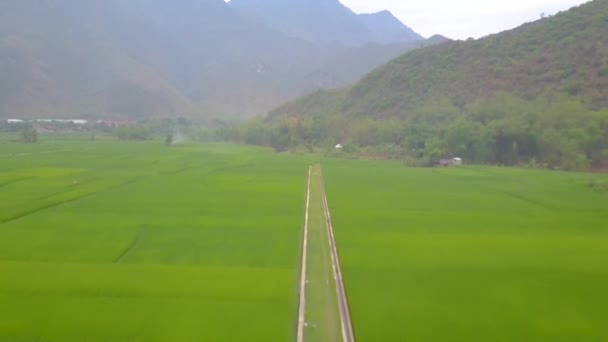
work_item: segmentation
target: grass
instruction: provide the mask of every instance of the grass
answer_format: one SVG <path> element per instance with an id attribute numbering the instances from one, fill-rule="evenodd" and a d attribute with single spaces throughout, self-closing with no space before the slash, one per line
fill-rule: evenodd
<path id="1" fill-rule="evenodd" d="M 308 342 L 318 341 L 320 342 L 341 341 L 342 336 L 341 332 L 340 315 L 336 290 L 336 286 L 333 273 L 332 262 L 324 211 L 322 192 L 322 177 L 320 165 L 315 165 L 312 169 L 311 176 L 308 235 L 307 277 L 306 294 L 306 319 L 307 325 L 304 332 L 304 340 Z"/>
<path id="2" fill-rule="evenodd" d="M 24 145 L 9 142 L 10 137 L 0 136 L 0 320 L 0 341 L 149 341 L 180 340 L 235 341 L 284 341 L 294 338 L 299 257 L 306 158 L 275 154 L 263 149 L 229 145 L 207 145 L 167 148 L 159 142 L 127 143 L 69 138 L 44 138 L 40 145 Z"/>
<path id="3" fill-rule="evenodd" d="M 408 169 L 397 163 L 329 160 L 324 163 L 325 180 L 356 336 L 361 341 L 600 341 L 608 339 L 608 296 L 605 290 L 608 286 L 608 194 L 593 190 L 589 185 L 605 182 L 605 176 L 583 174 L 484 167 L 468 167 L 457 169 Z"/>
<path id="4" fill-rule="evenodd" d="M 39 145 L 10 143 L 11 136 L 0 137 L 0 341 L 285 341 L 295 339 L 300 252 L 307 169 L 316 156 L 278 155 L 264 149 L 231 145 L 190 145 L 168 148 L 160 142 L 123 143 L 109 140 L 90 141 L 85 137 L 44 137 Z M 597 175 L 485 167 L 468 167 L 449 169 L 409 169 L 396 162 L 325 160 L 324 175 L 356 337 L 360 341 L 600 341 L 608 339 L 608 294 L 608 196 L 605 175 Z M 338 324 L 334 284 L 322 283 L 332 276 L 321 207 L 319 179 L 313 177 L 311 202 L 307 340 L 333 341 Z"/>

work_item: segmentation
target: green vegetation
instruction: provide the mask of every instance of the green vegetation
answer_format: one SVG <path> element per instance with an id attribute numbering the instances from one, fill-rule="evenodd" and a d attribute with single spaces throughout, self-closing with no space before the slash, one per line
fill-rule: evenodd
<path id="1" fill-rule="evenodd" d="M 461 157 L 470 162 L 506 165 L 527 165 L 576 170 L 605 166 L 608 162 L 608 61 L 608 4 L 604 1 L 593 1 L 570 11 L 506 32 L 478 40 L 451 42 L 411 52 L 374 71 L 352 87 L 336 91 L 319 92 L 276 109 L 265 119 L 250 122 L 234 134 L 235 140 L 270 146 L 283 150 L 300 146 L 332 146 L 338 143 L 352 146 L 360 154 L 376 157 L 399 158 L 411 165 L 431 165 L 441 158 Z"/>
<path id="2" fill-rule="evenodd" d="M 317 165 L 313 167 L 311 177 L 308 235 L 308 239 L 306 299 L 306 326 L 304 332 L 305 341 L 310 342 L 340 341 L 342 337 L 341 332 L 340 315 L 336 290 L 336 286 L 333 273 L 332 262 L 324 211 L 321 168 Z"/>
<path id="3" fill-rule="evenodd" d="M 608 178 L 601 179 L 599 178 L 595 178 L 591 180 L 590 179 L 589 186 L 590 188 L 595 191 L 599 192 L 608 193 Z"/>
<path id="4" fill-rule="evenodd" d="M 88 133 L 68 136 L 45 135 L 39 144 L 17 143 L 18 132 L 0 135 L 0 320 L 0 341 L 121 341 L 214 340 L 287 341 L 295 337 L 300 256 L 306 169 L 318 157 L 276 153 L 262 148 L 222 144 L 164 146 L 164 139 L 124 142 L 102 135 L 91 142 Z M 405 168 L 402 162 L 380 162 L 328 159 L 324 161 L 325 180 L 355 332 L 361 341 L 424 340 L 519 340 L 550 341 L 561 340 L 594 341 L 608 339 L 605 318 L 608 314 L 608 264 L 608 189 L 607 175 L 486 167 L 434 169 Z M 314 167 L 311 189 L 306 326 L 307 340 L 330 341 L 339 335 L 339 323 L 320 200 L 321 188 L 319 169 Z"/>
<path id="5" fill-rule="evenodd" d="M 36 129 L 30 126 L 25 128 L 20 132 L 20 136 L 21 142 L 30 144 L 37 143 L 38 141 L 38 133 Z"/>
<path id="6" fill-rule="evenodd" d="M 147 140 L 151 138 L 151 133 L 149 128 L 141 125 L 135 125 L 131 126 L 124 126 L 116 128 L 116 136 L 121 140 Z"/>
<path id="7" fill-rule="evenodd" d="M 489 167 L 473 167 L 438 169 L 407 169 L 397 162 L 326 160 L 324 164 L 325 182 L 357 339 L 363 341 L 492 341 L 600 341 L 608 339 L 608 296 L 605 290 L 608 286 L 608 193 L 593 190 L 589 184 L 606 184 L 607 175 L 598 175 Z"/>
<path id="8" fill-rule="evenodd" d="M 45 136 L 39 144 L 29 145 L 12 142 L 18 133 L 0 136 L 0 304 L 0 340 L 7 341 L 287 341 L 294 337 L 298 272 L 305 171 L 309 163 L 302 157 L 278 156 L 264 149 L 226 145 L 185 145 L 167 149 L 161 141 L 119 143 L 104 137 L 91 142 L 88 136 L 68 138 Z"/>
<path id="9" fill-rule="evenodd" d="M 325 150 L 327 156 L 360 156 L 399 160 L 377 162 L 326 158 L 323 168 L 355 333 L 360 341 L 608 341 L 608 176 L 601 174 L 567 173 L 558 170 L 608 171 L 608 0 L 594 0 L 570 11 L 478 40 L 447 42 L 441 37 L 423 40 L 387 12 L 358 17 L 335 0 L 316 4 L 261 1 L 253 10 L 240 1 L 58 1 L 0 0 L 0 117 L 44 118 L 60 116 L 96 118 L 86 122 L 0 119 L 0 341 L 289 341 L 295 338 L 299 272 L 306 170 Z M 306 266 L 305 341 L 340 341 L 340 313 L 324 215 L 323 182 L 319 165 L 312 168 Z M 372 72 L 349 88 L 314 93 L 240 125 L 229 123 L 315 89 L 344 85 L 391 57 L 426 44 L 434 46 L 410 52 Z M 468 164 L 524 166 L 528 169 L 492 167 L 415 168 L 458 156 Z M 195 144 L 219 139 L 274 148 L 221 144 Z"/>
<path id="10" fill-rule="evenodd" d="M 14 140 L 26 144 L 36 144 L 38 141 L 38 129 L 30 122 L 25 122 L 9 123 L 5 121 L 0 122 L 0 134 L 5 133 L 18 133 Z"/>

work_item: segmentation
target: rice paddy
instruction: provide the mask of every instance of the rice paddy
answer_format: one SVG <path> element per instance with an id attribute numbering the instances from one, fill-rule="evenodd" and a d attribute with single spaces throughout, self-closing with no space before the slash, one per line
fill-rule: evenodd
<path id="1" fill-rule="evenodd" d="M 91 141 L 81 136 L 46 138 L 38 145 L 13 144 L 7 135 L 0 140 L 0 341 L 295 341 L 298 316 L 298 291 L 308 167 L 320 157 L 277 153 L 261 148 L 219 144 L 166 147 L 160 142 Z M 410 169 L 396 162 L 323 159 L 323 173 L 356 339 L 362 341 L 608 341 L 608 199 L 606 175 L 485 167 Z M 310 282 L 310 310 L 306 312 L 308 340 L 338 340 L 334 285 L 321 286 L 331 270 L 322 238 L 323 214 L 318 198 L 323 189 L 318 181 L 313 181 L 311 211 Z"/>
<path id="2" fill-rule="evenodd" d="M 32 146 L 10 143 L 5 140 L 0 144 L 0 318 L 0 341 L 171 341 L 181 340 L 234 341 L 287 341 L 294 337 L 298 271 L 306 170 L 308 164 L 301 158 L 275 155 L 267 150 L 229 145 L 166 147 L 161 143 L 88 142 L 82 139 L 59 139 Z"/>
<path id="3" fill-rule="evenodd" d="M 324 165 L 326 188 L 335 228 L 356 336 L 362 341 L 608 341 L 608 293 L 608 193 L 594 190 L 592 185 L 605 180 L 605 176 L 571 173 L 487 167 L 473 167 L 438 169 L 407 169 L 398 163 L 327 160 Z"/>

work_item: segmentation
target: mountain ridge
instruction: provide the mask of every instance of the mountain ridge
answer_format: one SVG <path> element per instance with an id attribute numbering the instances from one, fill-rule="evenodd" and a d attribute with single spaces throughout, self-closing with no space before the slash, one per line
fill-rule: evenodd
<path id="1" fill-rule="evenodd" d="M 355 13 L 336 0 L 314 1 L 292 0 L 231 0 L 228 5 L 248 17 L 290 36 L 325 45 L 340 43 L 347 45 L 361 45 L 372 40 L 371 34 L 363 24 L 358 21 Z"/>
<path id="2" fill-rule="evenodd" d="M 227 4 L 253 19 L 265 24 L 286 34 L 320 44 L 343 44 L 349 46 L 359 46 L 371 43 L 393 44 L 423 40 L 423 37 L 416 33 L 400 21 L 387 10 L 369 14 L 357 14 L 337 0 L 310 1 L 294 0 L 232 0 Z"/>
<path id="3" fill-rule="evenodd" d="M 262 142 L 282 149 L 297 145 L 330 146 L 339 143 L 379 156 L 399 157 L 417 164 L 428 165 L 441 158 L 461 157 L 474 162 L 510 165 L 521 163 L 540 164 L 559 168 L 576 169 L 607 164 L 608 158 L 608 38 L 603 32 L 608 32 L 608 2 L 596 0 L 550 17 L 514 29 L 477 40 L 453 41 L 409 52 L 372 71 L 356 84 L 339 90 L 322 91 L 288 103 L 270 112 L 264 120 L 251 123 L 252 127 L 265 126 L 271 139 Z"/>
<path id="4" fill-rule="evenodd" d="M 359 14 L 358 16 L 374 36 L 376 41 L 387 44 L 398 42 L 404 42 L 419 41 L 424 39 L 421 35 L 417 33 L 409 27 L 404 24 L 389 11 L 387 9 L 379 12 L 366 14 Z"/>
<path id="5" fill-rule="evenodd" d="M 242 117 L 264 112 L 284 102 L 320 88 L 343 86 L 356 80 L 373 68 L 410 49 L 427 43 L 381 45 L 375 44 L 356 47 L 324 46 L 287 35 L 246 17 L 221 0 L 188 0 L 170 3 L 163 0 L 83 0 L 76 2 L 68 0 L 7 0 L 0 3 L 0 117 L 40 117 L 59 116 L 82 117 L 127 117 L 135 120 L 161 116 L 216 117 Z M 335 64 L 351 65 L 350 69 L 331 70 Z M 352 63 L 353 55 L 365 59 L 359 63 Z M 343 57 L 344 63 L 336 62 Z"/>
<path id="6" fill-rule="evenodd" d="M 547 82 L 546 86 L 564 86 L 556 90 L 575 94 L 582 90 L 567 85 L 567 78 L 586 73 L 575 70 L 583 61 L 592 73 L 602 77 L 588 79 L 594 83 L 583 86 L 583 90 L 592 97 L 592 101 L 603 107 L 608 106 L 604 93 L 593 94 L 594 90 L 608 91 L 605 85 L 606 63 L 602 58 L 596 60 L 597 48 L 605 49 L 601 29 L 593 29 L 592 36 L 584 42 L 573 39 L 573 34 L 581 27 L 591 25 L 592 18 L 585 23 L 568 20 L 560 20 L 566 16 L 578 16 L 583 9 L 590 13 L 593 7 L 602 8 L 601 1 L 592 2 L 543 20 L 526 24 L 517 28 L 477 40 L 459 41 L 450 41 L 407 53 L 374 70 L 356 84 L 337 91 L 347 95 L 351 95 L 360 103 L 371 102 L 364 98 L 371 95 L 376 96 L 393 96 L 402 103 L 417 104 L 412 99 L 404 100 L 402 96 L 419 97 L 425 93 L 438 93 L 439 90 L 429 91 L 428 84 L 423 86 L 418 82 L 405 80 L 421 77 L 434 81 L 433 87 L 450 87 L 442 92 L 451 96 L 454 103 L 459 102 L 458 91 L 466 81 L 457 79 L 453 82 L 434 82 L 447 77 L 460 78 L 471 75 L 484 81 L 483 86 L 474 87 L 475 95 L 485 96 L 494 91 L 514 91 L 521 88 L 521 83 L 510 82 L 506 84 L 496 83 L 501 80 L 529 77 L 529 82 L 542 82 L 530 74 L 550 71 L 554 66 L 545 67 L 550 53 L 553 61 L 559 61 L 563 70 L 555 70 L 562 73 L 554 77 L 559 83 Z M 540 32 L 547 35 L 556 34 L 558 39 L 544 42 L 533 36 L 529 31 L 552 31 L 565 24 L 572 33 Z M 484 53 L 474 67 L 470 63 L 473 52 Z M 400 86 L 380 89 L 377 85 L 386 80 L 391 77 L 392 86 Z M 562 53 L 565 48 L 580 55 L 577 61 Z M 460 67 L 468 68 L 466 73 L 452 74 L 453 69 Z M 282 109 L 297 103 L 297 101 L 276 109 L 270 113 L 280 113 Z M 608 26 L 602 18 L 592 25 Z M 516 76 L 511 72 L 522 69 L 527 69 Z M 508 49 L 515 45 L 519 45 L 521 49 Z M 395 90 L 390 95 L 384 91 L 390 89 Z M 397 115 L 396 107 L 390 115 Z M 474 99 L 463 99 L 469 104 Z M 529 61 L 538 62 L 534 64 L 525 64 Z M 349 104 L 348 108 L 354 108 L 354 104 Z M 481 62 L 488 64 L 478 67 Z M 592 56 L 583 52 L 593 52 Z M 528 60 L 515 60 L 524 57 Z M 571 80 L 576 83 L 582 80 Z M 370 111 L 376 114 L 380 111 Z"/>

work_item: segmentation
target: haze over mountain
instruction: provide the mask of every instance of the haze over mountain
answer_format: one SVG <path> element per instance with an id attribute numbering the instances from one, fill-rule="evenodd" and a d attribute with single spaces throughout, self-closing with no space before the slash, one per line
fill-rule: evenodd
<path id="1" fill-rule="evenodd" d="M 325 19 L 343 24 L 325 35 L 359 29 L 367 44 L 360 47 L 352 36 L 335 36 L 336 43 L 330 46 L 295 36 L 274 28 L 274 24 L 251 18 L 221 0 L 102 0 L 5 0 L 0 3 L 0 117 L 120 117 L 139 118 L 173 116 L 221 117 L 250 115 L 263 112 L 286 101 L 320 88 L 343 86 L 356 80 L 373 68 L 410 49 L 433 43 L 420 40 L 415 34 L 381 36 L 378 31 L 372 32 L 336 0 L 324 0 L 328 8 Z M 291 15 L 314 23 L 316 19 L 304 9 L 293 12 L 302 0 L 283 0 L 282 3 L 293 3 Z M 309 37 L 325 32 L 311 29 Z M 395 22 L 390 20 L 385 24 L 394 30 Z"/>
<path id="2" fill-rule="evenodd" d="M 349 143 L 354 146 L 385 149 L 383 153 L 395 154 L 428 162 L 440 157 L 463 156 L 469 160 L 507 164 L 532 161 L 560 167 L 577 168 L 583 165 L 608 163 L 608 56 L 608 1 L 596 0 L 555 16 L 524 25 L 516 29 L 478 40 L 450 42 L 410 52 L 373 71 L 356 84 L 341 90 L 323 91 L 285 105 L 271 112 L 262 125 L 275 127 L 276 131 L 266 134 L 272 138 L 265 142 L 283 148 L 300 144 L 322 144 Z M 280 136 L 279 132 L 289 132 L 287 137 Z"/>
<path id="3" fill-rule="evenodd" d="M 421 35 L 415 32 L 410 28 L 406 26 L 389 11 L 385 10 L 380 12 L 369 14 L 359 14 L 358 17 L 361 22 L 364 23 L 367 28 L 372 34 L 374 41 L 385 43 L 394 43 L 414 41 L 424 39 Z"/>
<path id="4" fill-rule="evenodd" d="M 291 36 L 301 38 L 318 44 L 342 44 L 356 46 L 372 42 L 389 44 L 415 41 L 424 39 L 402 23 L 389 12 L 385 11 L 374 14 L 357 15 L 338 1 L 330 0 L 231 0 L 229 4 L 249 17 Z"/>

